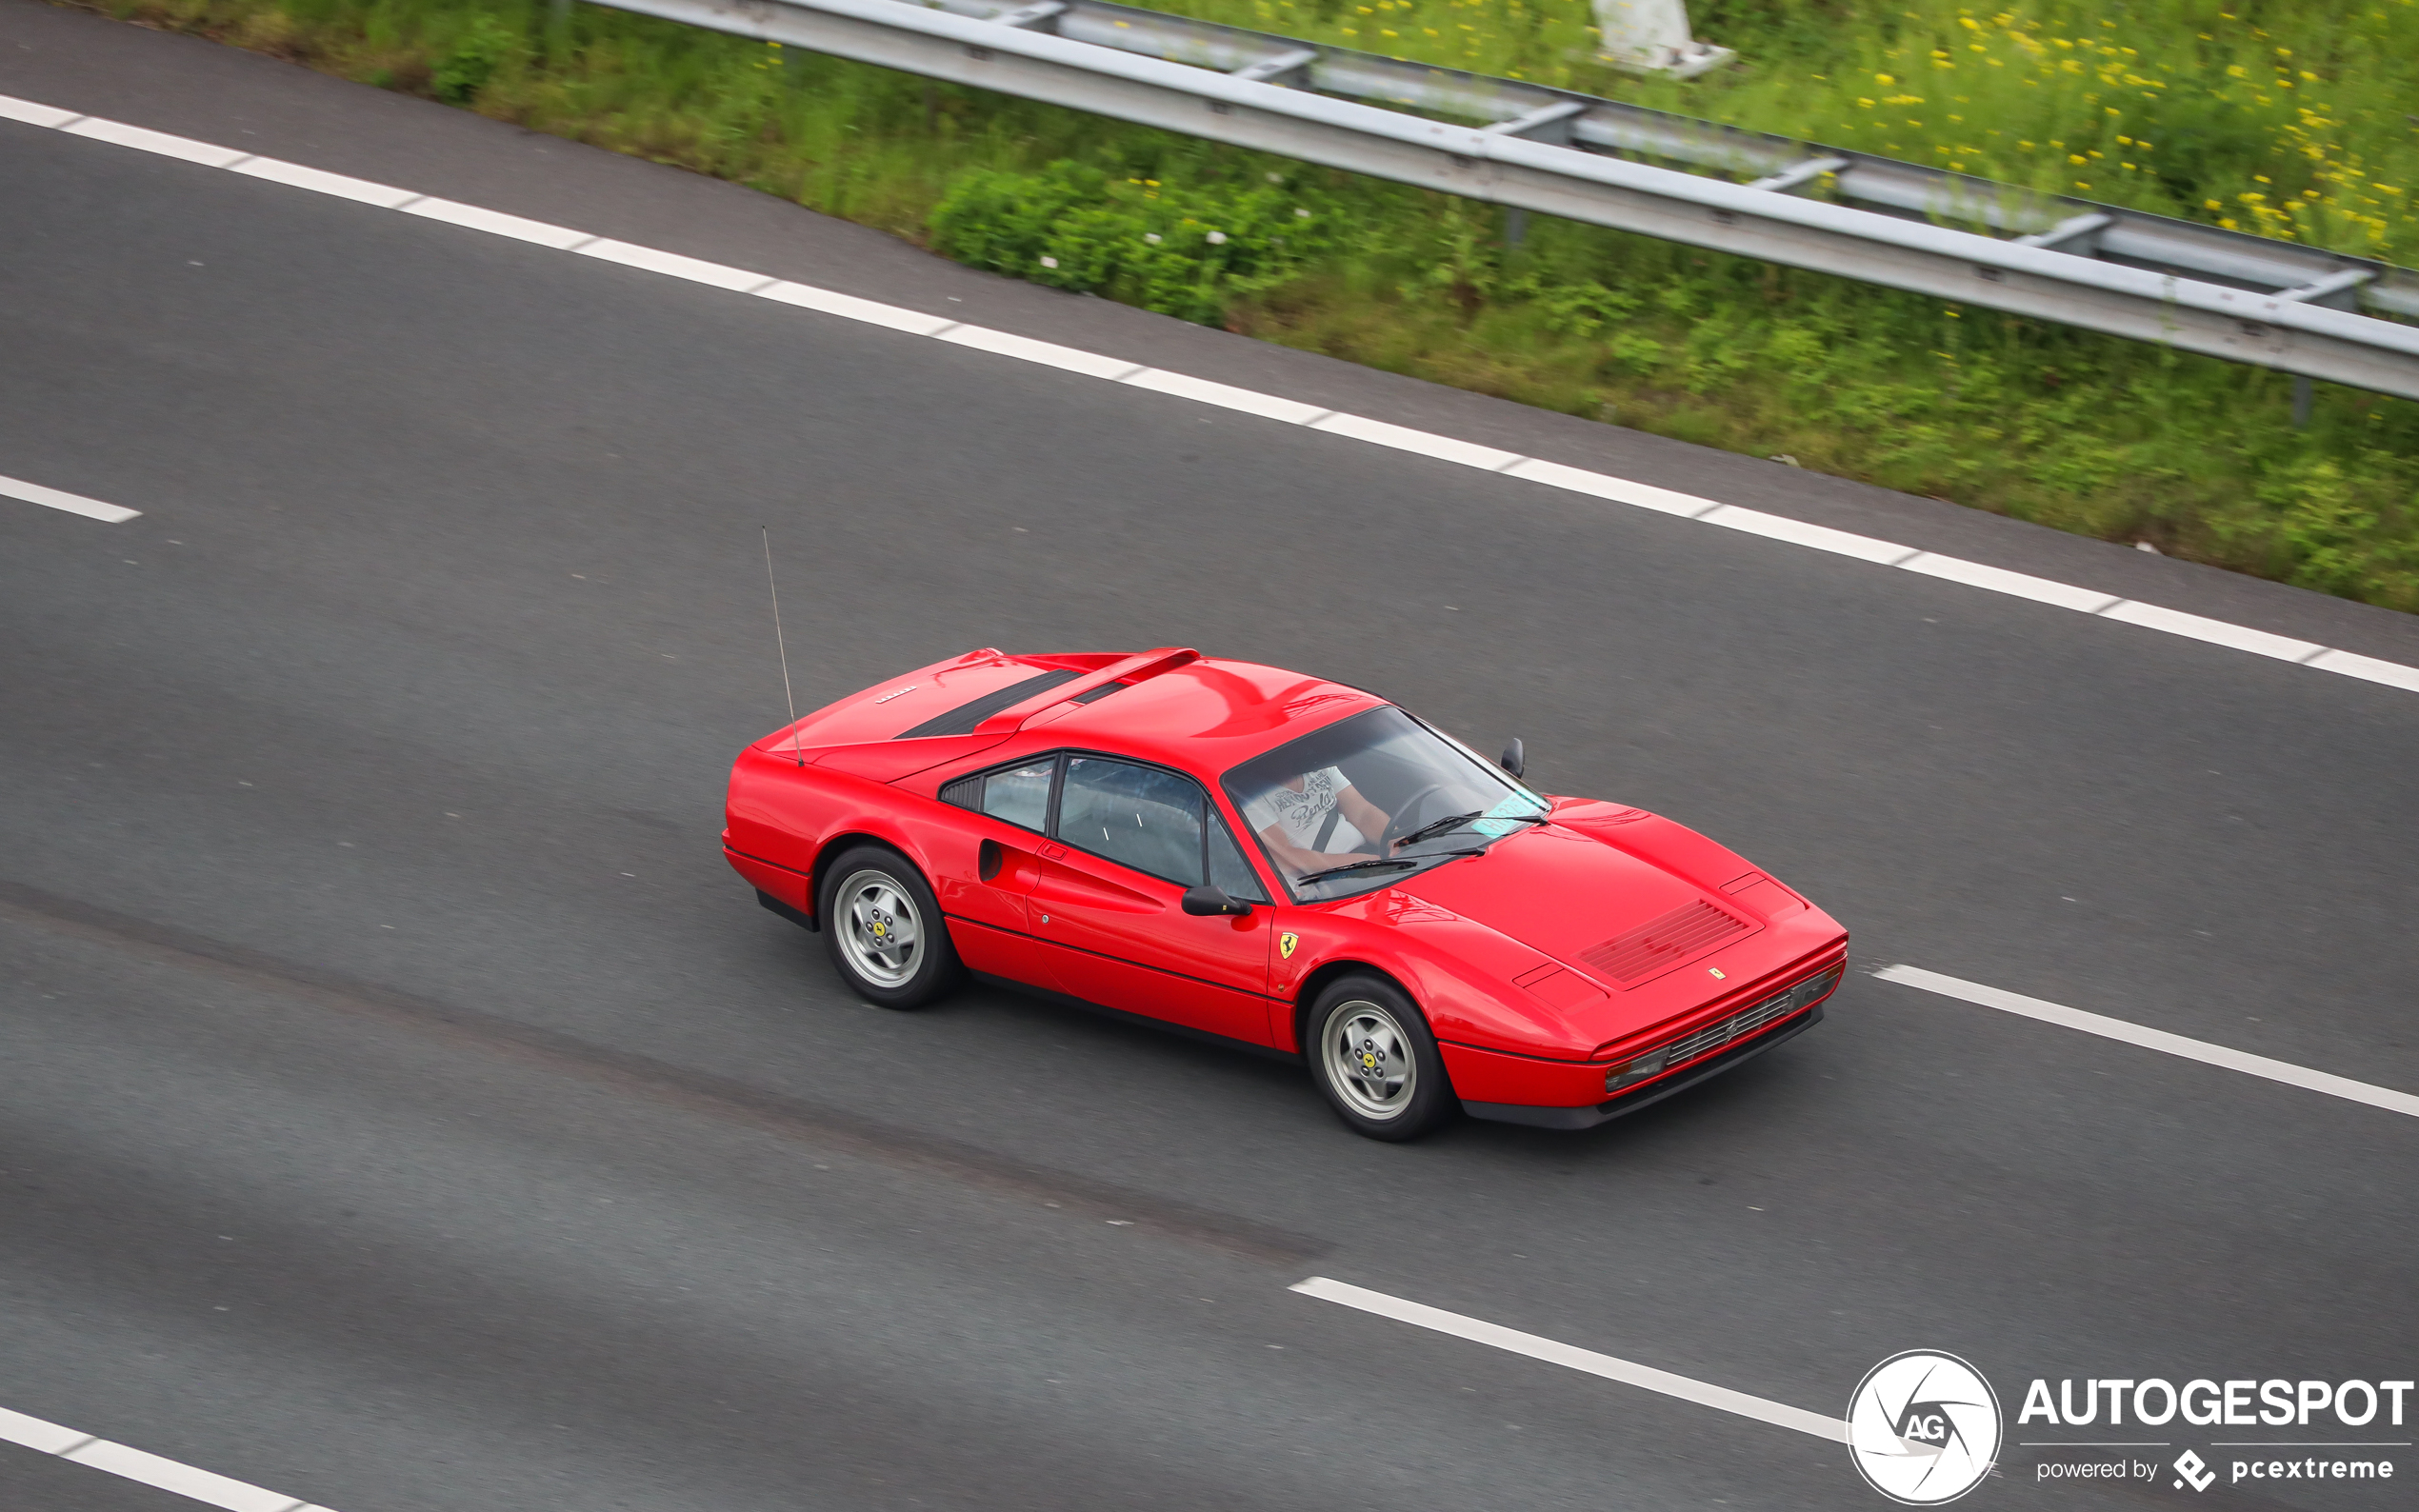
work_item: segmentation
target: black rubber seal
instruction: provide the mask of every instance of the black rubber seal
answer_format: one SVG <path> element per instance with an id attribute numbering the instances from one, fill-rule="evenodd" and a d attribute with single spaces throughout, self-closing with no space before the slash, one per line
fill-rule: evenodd
<path id="1" fill-rule="evenodd" d="M 770 893 L 757 889 L 756 897 L 762 906 L 781 917 L 809 930 L 819 932 L 819 925 L 815 917 L 793 907 Z"/>

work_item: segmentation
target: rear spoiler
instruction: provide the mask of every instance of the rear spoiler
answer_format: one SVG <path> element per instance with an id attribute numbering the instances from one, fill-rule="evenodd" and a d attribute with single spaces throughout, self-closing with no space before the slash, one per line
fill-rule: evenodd
<path id="1" fill-rule="evenodd" d="M 1197 650 L 1187 647 L 1163 647 L 1122 659 L 1070 682 L 1064 683 L 986 718 L 974 729 L 976 735 L 1005 736 L 1018 730 L 1028 720 L 1042 711 L 1114 683 L 1140 681 L 1203 659 Z"/>

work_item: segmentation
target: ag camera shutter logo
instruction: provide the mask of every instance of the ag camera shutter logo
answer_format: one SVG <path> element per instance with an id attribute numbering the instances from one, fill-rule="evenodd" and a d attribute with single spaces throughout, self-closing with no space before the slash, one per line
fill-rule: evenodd
<path id="1" fill-rule="evenodd" d="M 1881 1494 L 1901 1504 L 1928 1506 L 1950 1502 L 1972 1489 L 1989 1473 L 2001 1446 L 2003 1422 L 1995 1393 L 1976 1369 L 1956 1356 L 1916 1349 L 1889 1358 L 1869 1371 L 1853 1393 L 1848 1420 L 1851 1458 L 1861 1475 Z"/>

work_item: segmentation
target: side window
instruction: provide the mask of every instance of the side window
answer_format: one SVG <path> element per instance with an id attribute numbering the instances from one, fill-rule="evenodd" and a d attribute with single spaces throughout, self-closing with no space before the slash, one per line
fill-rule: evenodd
<path id="1" fill-rule="evenodd" d="M 1053 756 L 1011 770 L 992 772 L 981 779 L 980 804 L 969 805 L 992 817 L 1038 832 L 1045 830 L 1050 788 L 1057 762 Z"/>
<path id="2" fill-rule="evenodd" d="M 1174 774 L 1125 762 L 1093 757 L 1070 758 L 1060 800 L 1056 837 L 1068 844 L 1183 886 L 1200 885 L 1203 878 L 1204 796 L 1197 785 Z"/>
<path id="3" fill-rule="evenodd" d="M 1244 858 L 1223 821 L 1214 812 L 1210 815 L 1208 843 L 1210 884 L 1234 899 L 1264 904 L 1269 901 L 1262 885 Z"/>

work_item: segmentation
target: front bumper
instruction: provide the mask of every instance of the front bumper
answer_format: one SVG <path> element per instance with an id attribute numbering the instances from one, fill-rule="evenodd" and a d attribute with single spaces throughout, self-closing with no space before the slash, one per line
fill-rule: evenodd
<path id="1" fill-rule="evenodd" d="M 1807 1030 L 1822 1020 L 1827 998 L 1673 1076 L 1640 1085 L 1637 1090 L 1588 1106 L 1550 1106 L 1463 1101 L 1463 1111 L 1474 1118 L 1562 1130 L 1587 1129 L 1634 1111 L 1729 1069 Z"/>

